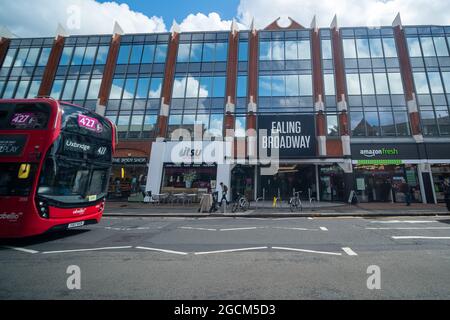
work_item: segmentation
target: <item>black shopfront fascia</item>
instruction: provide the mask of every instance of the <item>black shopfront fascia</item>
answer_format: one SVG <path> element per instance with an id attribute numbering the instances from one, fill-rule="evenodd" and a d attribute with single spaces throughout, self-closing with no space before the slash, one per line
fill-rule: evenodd
<path id="1" fill-rule="evenodd" d="M 272 150 L 277 147 L 279 154 L 279 159 L 283 160 L 309 158 L 317 158 L 317 144 L 315 118 L 314 114 L 262 114 L 257 117 L 258 137 L 258 154 L 272 156 Z M 264 136 L 262 130 L 267 130 Z"/>
<path id="2" fill-rule="evenodd" d="M 450 159 L 450 143 L 385 143 L 387 144 L 379 143 L 364 144 L 354 143 L 351 146 L 352 160 L 374 161 L 383 160 L 439 160 Z"/>

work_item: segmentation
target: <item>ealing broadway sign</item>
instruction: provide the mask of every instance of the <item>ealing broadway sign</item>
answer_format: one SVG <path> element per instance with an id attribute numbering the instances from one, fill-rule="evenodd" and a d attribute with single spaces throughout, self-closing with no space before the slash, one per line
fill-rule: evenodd
<path id="1" fill-rule="evenodd" d="M 259 154 L 266 154 L 271 155 L 273 149 L 278 149 L 280 159 L 291 159 L 317 156 L 316 147 L 315 120 L 314 115 L 260 115 L 258 118 Z M 266 130 L 265 133 L 260 130 Z"/>

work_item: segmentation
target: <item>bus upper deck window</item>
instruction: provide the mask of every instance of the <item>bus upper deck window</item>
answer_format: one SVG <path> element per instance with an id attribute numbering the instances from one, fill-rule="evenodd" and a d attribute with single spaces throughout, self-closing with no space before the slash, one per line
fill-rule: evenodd
<path id="1" fill-rule="evenodd" d="M 29 178 L 30 170 L 31 167 L 30 164 L 21 164 L 19 169 L 18 176 L 19 179 L 27 179 Z"/>

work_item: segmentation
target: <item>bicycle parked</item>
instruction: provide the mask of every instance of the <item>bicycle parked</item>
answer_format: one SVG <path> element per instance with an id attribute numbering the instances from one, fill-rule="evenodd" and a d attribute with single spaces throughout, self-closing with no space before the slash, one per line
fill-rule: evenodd
<path id="1" fill-rule="evenodd" d="M 294 196 L 290 198 L 289 204 L 291 212 L 298 211 L 298 210 L 302 211 L 303 209 L 303 207 L 302 202 L 300 198 L 300 193 L 301 195 L 302 191 L 297 191 L 299 192 L 294 192 Z"/>
<path id="2" fill-rule="evenodd" d="M 245 212 L 245 211 L 249 210 L 250 206 L 250 202 L 248 200 L 245 196 L 238 193 L 235 201 L 232 206 L 232 212 L 234 213 L 238 211 L 238 210 L 241 211 Z"/>

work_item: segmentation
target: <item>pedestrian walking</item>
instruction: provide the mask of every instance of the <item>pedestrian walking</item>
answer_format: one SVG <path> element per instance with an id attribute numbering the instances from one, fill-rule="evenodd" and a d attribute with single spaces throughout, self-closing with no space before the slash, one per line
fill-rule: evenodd
<path id="1" fill-rule="evenodd" d="M 405 201 L 407 206 L 410 206 L 411 204 L 411 189 L 409 185 L 405 182 L 402 185 L 402 192 L 404 193 L 405 197 Z"/>
<path id="2" fill-rule="evenodd" d="M 225 199 L 226 205 L 229 205 L 229 203 L 227 199 L 228 187 L 221 182 L 220 184 L 222 191 L 222 197 L 220 201 L 220 206 L 222 206 L 223 199 L 224 201 Z"/>

